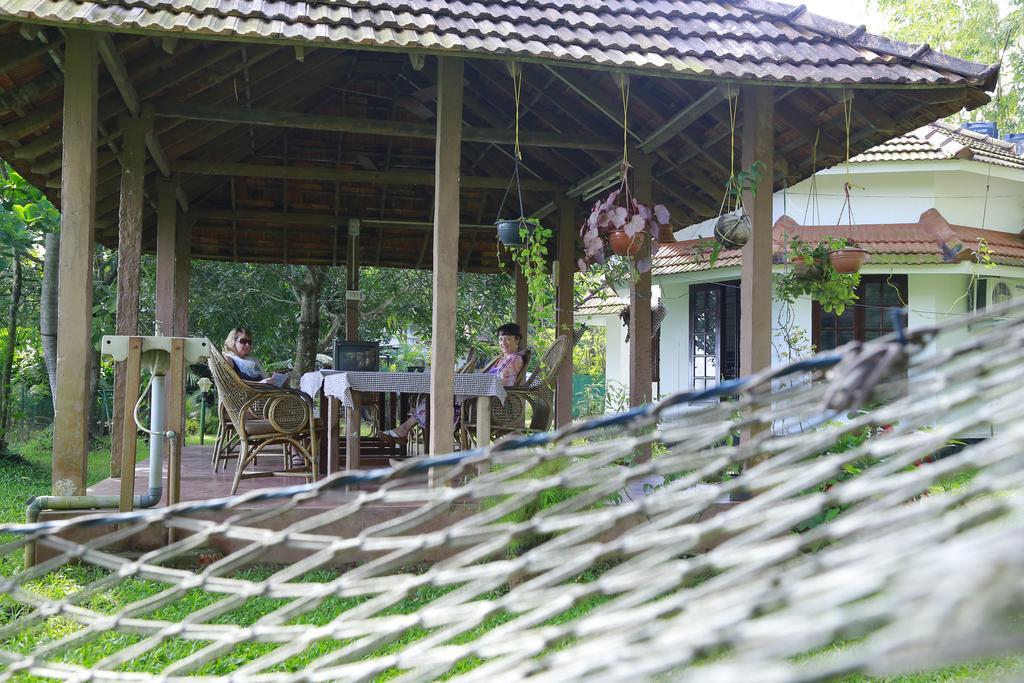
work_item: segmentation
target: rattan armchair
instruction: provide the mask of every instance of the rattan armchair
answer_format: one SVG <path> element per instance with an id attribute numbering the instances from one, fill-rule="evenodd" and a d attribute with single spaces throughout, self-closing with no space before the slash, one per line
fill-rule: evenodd
<path id="1" fill-rule="evenodd" d="M 553 415 L 554 382 L 558 369 L 571 347 L 569 337 L 558 336 L 541 358 L 537 366 L 522 384 L 506 387 L 506 399 L 504 403 L 495 398 L 491 398 L 491 436 L 498 437 L 515 432 L 536 431 L 547 431 L 551 426 Z M 459 430 L 460 443 L 464 449 L 472 447 L 475 439 L 476 403 L 474 399 L 463 402 Z M 528 405 L 531 413 L 529 426 L 526 421 Z M 524 374 L 528 364 L 524 363 Z"/>
<path id="2" fill-rule="evenodd" d="M 317 478 L 317 427 L 311 399 L 300 391 L 246 382 L 239 377 L 231 364 L 211 345 L 210 368 L 226 413 L 238 436 L 239 451 L 231 493 L 235 494 L 242 478 L 277 476 L 286 476 L 313 479 Z M 275 471 L 245 472 L 252 460 L 272 446 L 280 446 L 285 457 L 284 468 Z M 301 456 L 302 466 L 296 467 L 293 460 Z"/>

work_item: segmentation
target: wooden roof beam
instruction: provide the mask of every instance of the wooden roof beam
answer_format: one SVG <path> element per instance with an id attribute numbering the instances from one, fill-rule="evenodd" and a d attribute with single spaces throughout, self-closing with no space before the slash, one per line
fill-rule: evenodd
<path id="1" fill-rule="evenodd" d="M 126 67 L 110 33 L 101 33 L 97 39 L 99 53 L 106 67 L 108 72 L 121 96 L 122 100 L 130 113 L 134 117 L 139 116 L 141 109 L 140 98 L 131 80 Z"/>
<path id="2" fill-rule="evenodd" d="M 586 78 L 571 77 L 565 72 L 569 70 L 545 65 L 544 68 L 554 75 L 567 86 L 609 119 L 621 128 L 623 124 L 623 112 L 615 110 L 607 105 L 608 96 Z M 645 140 L 641 135 L 627 126 L 628 136 L 636 143 L 641 143 Z"/>
<path id="3" fill-rule="evenodd" d="M 144 84 L 138 91 L 140 100 L 146 100 L 192 76 L 198 72 L 211 67 L 226 57 L 239 51 L 240 47 L 230 46 L 211 55 L 208 51 L 203 51 L 149 79 L 149 76 L 166 63 L 160 60 L 154 60 L 139 71 L 138 76 L 144 79 Z M 19 127 L 17 132 L 20 137 L 46 126 L 61 115 L 62 109 L 59 102 L 54 105 L 40 108 L 27 117 L 16 122 Z M 60 131 L 54 131 L 29 142 L 16 151 L 17 158 L 36 159 L 59 147 L 62 139 Z M 121 114 L 127 109 L 119 94 L 115 94 L 116 87 L 106 88 L 101 84 L 101 99 L 99 105 L 99 117 L 102 123 Z M 178 52 L 179 58 L 186 49 L 191 52 L 199 49 L 183 46 Z M 198 41 L 186 41 L 186 45 L 193 43 Z"/>
<path id="4" fill-rule="evenodd" d="M 845 157 L 845 149 L 826 132 L 825 125 L 816 125 L 811 122 L 809 117 L 798 111 L 787 102 L 776 103 L 776 116 L 788 127 L 796 131 L 805 143 L 813 147 L 817 145 L 819 161 L 828 156 Z"/>
<path id="5" fill-rule="evenodd" d="M 651 153 L 672 138 L 686 130 L 691 124 L 718 105 L 724 99 L 725 95 L 719 87 L 713 86 L 703 94 L 694 100 L 672 117 L 640 143 L 639 148 L 642 153 Z"/>
<path id="6" fill-rule="evenodd" d="M 132 82 L 120 53 L 110 33 L 103 33 L 98 36 L 97 40 L 99 53 L 131 117 L 139 117 L 142 112 L 141 99 Z M 145 137 L 145 144 L 151 158 L 163 177 L 170 178 L 170 165 L 166 154 L 158 139 L 155 131 L 152 126 L 152 111 L 148 104 L 143 118 L 148 122 Z M 176 198 L 183 211 L 187 212 L 189 205 L 188 198 L 180 185 L 176 185 L 175 190 Z"/>
<path id="7" fill-rule="evenodd" d="M 377 171 L 357 170 L 327 167 L 289 166 L 180 160 L 173 163 L 172 168 L 173 173 L 181 173 L 287 179 L 319 180 L 377 184 L 420 185 L 434 185 L 434 173 L 430 171 L 407 171 L 401 170 Z M 466 188 L 487 189 L 505 189 L 509 181 L 502 177 L 478 176 L 462 176 L 461 185 Z M 520 180 L 523 190 L 559 191 L 564 189 L 564 185 L 558 182 L 528 178 Z"/>
<path id="8" fill-rule="evenodd" d="M 237 211 L 210 209 L 200 209 L 190 214 L 197 219 L 196 225 L 213 230 L 226 230 L 230 226 L 207 224 L 203 221 L 222 220 L 226 221 L 234 220 L 240 223 L 267 223 L 279 226 L 294 225 L 323 228 L 330 228 L 347 223 L 352 217 L 348 216 L 341 217 L 330 214 L 297 214 L 290 212 Z M 384 229 L 395 229 L 432 232 L 433 224 L 428 221 L 370 218 L 357 218 L 362 226 L 378 227 Z M 460 223 L 460 231 L 485 232 L 494 233 L 494 224 Z M 274 226 L 257 228 L 240 226 L 238 228 L 250 231 L 255 230 L 274 231 Z"/>
<path id="9" fill-rule="evenodd" d="M 258 125 L 351 133 L 433 139 L 436 133 L 435 125 L 333 116 L 227 106 L 183 103 L 161 101 L 155 103 L 155 115 L 235 124 Z M 617 142 L 603 138 L 576 136 L 535 131 L 520 131 L 519 138 L 520 144 L 526 146 L 553 147 L 614 151 L 620 147 Z M 464 127 L 462 141 L 509 144 L 513 144 L 516 138 L 513 130 Z"/>

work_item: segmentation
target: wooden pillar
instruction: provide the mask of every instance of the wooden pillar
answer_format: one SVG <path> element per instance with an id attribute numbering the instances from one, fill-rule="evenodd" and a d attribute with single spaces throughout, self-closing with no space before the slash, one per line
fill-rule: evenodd
<path id="1" fill-rule="evenodd" d="M 743 376 L 769 367 L 771 362 L 772 224 L 774 135 L 773 88 L 763 86 L 743 86 L 740 99 L 743 109 L 742 154 L 742 168 L 750 168 L 755 160 L 765 163 L 756 197 L 744 194 L 743 201 L 752 221 L 752 236 L 743 249 L 742 259 L 740 303 L 741 318 L 740 331 L 740 371 Z"/>
<path id="2" fill-rule="evenodd" d="M 66 33 L 61 210 L 61 237 L 58 293 L 57 388 L 55 404 L 52 485 L 53 495 L 84 495 L 86 490 L 92 315 L 92 264 L 94 245 L 97 166 L 97 51 L 94 32 L 68 29 Z"/>
<path id="3" fill-rule="evenodd" d="M 642 273 L 634 273 L 630 289 L 630 407 L 648 404 L 652 398 L 651 320 L 652 294 L 651 274 L 649 269 Z M 635 153 L 631 155 L 632 170 L 634 181 L 634 195 L 638 201 L 650 205 L 652 196 L 652 169 L 653 161 L 650 156 Z M 644 246 L 636 259 L 651 259 L 651 240 L 646 240 Z"/>
<path id="4" fill-rule="evenodd" d="M 576 269 L 575 248 L 575 201 L 566 197 L 561 197 L 557 200 L 558 216 L 556 298 L 556 336 L 565 334 L 571 343 L 574 332 L 574 313 L 573 276 Z M 570 346 L 565 360 L 559 369 L 556 380 L 555 407 L 555 427 L 559 427 L 572 422 L 573 384 L 572 348 Z"/>
<path id="5" fill-rule="evenodd" d="M 433 263 L 433 302 L 430 412 L 430 454 L 449 453 L 453 447 L 453 422 L 456 303 L 460 209 L 459 197 L 464 64 L 461 59 L 453 57 L 438 57 L 437 125 L 435 164 Z"/>
<path id="6" fill-rule="evenodd" d="M 359 276 L 360 266 L 359 252 L 360 232 L 360 219 L 348 219 L 348 241 L 346 271 L 347 286 L 346 299 L 346 339 L 352 341 L 360 339 L 358 330 L 360 307 L 360 280 Z"/>
<path id="7" fill-rule="evenodd" d="M 175 239 L 172 324 L 172 335 L 178 337 L 188 337 L 188 313 L 191 267 L 191 227 L 188 221 L 176 226 Z"/>
<path id="8" fill-rule="evenodd" d="M 520 344 L 521 350 L 525 350 L 528 345 L 529 308 L 528 299 L 528 285 L 525 277 L 519 264 L 516 262 L 513 275 L 515 286 L 514 320 L 519 326 L 522 332 L 522 336 Z"/>
<path id="9" fill-rule="evenodd" d="M 152 121 L 129 117 L 122 117 L 119 125 L 123 135 L 121 163 L 122 167 L 119 214 L 116 335 L 133 336 L 138 334 L 138 326 L 143 198 L 145 171 L 145 135 Z M 111 477 L 121 477 L 122 434 L 125 422 L 126 362 L 117 362 L 114 369 L 113 422 L 111 445 Z"/>
<path id="10" fill-rule="evenodd" d="M 161 336 L 173 336 L 175 263 L 177 216 L 175 189 L 173 183 L 168 180 L 159 180 L 157 192 L 157 262 L 155 311 L 156 323 L 155 334 Z"/>

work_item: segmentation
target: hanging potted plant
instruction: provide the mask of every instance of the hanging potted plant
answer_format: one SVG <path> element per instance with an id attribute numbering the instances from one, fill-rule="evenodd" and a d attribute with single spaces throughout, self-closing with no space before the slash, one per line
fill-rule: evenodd
<path id="1" fill-rule="evenodd" d="M 828 255 L 829 261 L 834 269 L 840 273 L 858 273 L 868 256 L 868 252 L 852 243 L 850 243 L 845 246 L 839 248 L 831 249 Z"/>
<path id="2" fill-rule="evenodd" d="M 743 192 L 750 192 L 752 196 L 756 196 L 757 188 L 766 165 L 761 160 L 755 160 L 750 168 L 732 174 L 728 179 L 719 218 L 714 229 L 715 238 L 725 249 L 740 249 L 749 241 L 752 231 L 750 218 L 743 204 Z"/>
<path id="3" fill-rule="evenodd" d="M 860 282 L 860 275 L 856 273 L 844 273 L 834 267 L 829 259 L 830 252 L 844 249 L 850 246 L 845 238 L 831 238 L 812 245 L 798 238 L 791 239 L 783 259 L 794 267 L 790 270 L 774 277 L 775 298 L 788 303 L 794 303 L 800 296 L 808 296 L 819 303 L 824 311 L 842 315 L 846 308 L 857 300 L 856 290 Z"/>
<path id="4" fill-rule="evenodd" d="M 526 218 L 518 221 L 519 229 L 518 240 L 523 244 L 520 248 L 508 250 L 509 258 L 518 265 L 527 285 L 527 289 L 531 302 L 531 309 L 533 316 L 541 318 L 550 317 L 549 310 L 552 304 L 551 294 L 552 280 L 548 272 L 548 245 L 554 232 L 545 226 L 536 218 Z"/>
<path id="5" fill-rule="evenodd" d="M 636 272 L 647 272 L 651 266 L 651 258 L 637 258 L 647 244 L 651 244 L 650 254 L 662 227 L 670 232 L 670 215 L 666 207 L 660 204 L 651 207 L 639 201 L 631 195 L 626 141 L 627 133 L 629 81 L 627 75 L 622 75 L 620 81 L 623 109 L 623 153 L 620 184 L 603 199 L 595 202 L 590 213 L 579 230 L 584 246 L 584 256 L 578 263 L 580 270 L 584 272 L 593 264 L 604 263 L 607 255 L 612 254 L 629 259 Z"/>
<path id="6" fill-rule="evenodd" d="M 499 206 L 498 217 L 495 221 L 497 232 L 497 237 L 500 244 L 514 250 L 528 245 L 530 233 L 540 224 L 536 218 L 526 217 L 523 208 L 523 201 L 519 181 L 519 164 L 518 157 L 516 157 L 512 178 Z M 503 218 L 502 214 L 505 209 L 505 205 L 514 184 L 519 208 L 519 216 L 515 218 Z"/>
<path id="7" fill-rule="evenodd" d="M 498 215 L 495 221 L 497 232 L 497 238 L 500 244 L 513 249 L 519 249 L 530 245 L 530 234 L 540 226 L 539 220 L 525 216 L 519 175 L 520 163 L 522 156 L 519 143 L 519 108 L 522 83 L 522 68 L 520 64 L 513 62 L 508 65 L 513 81 L 513 93 L 515 104 L 515 138 L 513 154 L 514 167 L 509 184 L 499 206 Z M 518 218 L 506 218 L 502 215 L 513 186 L 515 187 L 518 212 Z"/>
<path id="8" fill-rule="evenodd" d="M 648 241 L 652 244 L 656 241 L 661 226 L 670 226 L 670 216 L 668 210 L 661 204 L 650 207 L 634 198 L 629 190 L 629 164 L 624 160 L 620 185 L 605 198 L 594 203 L 591 211 L 580 230 L 584 246 L 584 257 L 579 260 L 580 271 L 585 271 L 592 264 L 605 262 L 607 256 L 612 255 L 635 259 Z M 645 272 L 650 269 L 650 258 L 633 261 L 638 272 Z"/>

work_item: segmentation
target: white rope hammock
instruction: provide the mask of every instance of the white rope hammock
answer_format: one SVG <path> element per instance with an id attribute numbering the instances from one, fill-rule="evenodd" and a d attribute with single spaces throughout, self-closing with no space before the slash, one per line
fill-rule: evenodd
<path id="1" fill-rule="evenodd" d="M 30 675 L 75 681 L 295 681 L 432 680 L 447 676 L 469 681 L 570 680 L 820 681 L 855 673 L 887 675 L 1022 650 L 1024 638 L 1024 320 L 972 317 L 854 347 L 723 386 L 736 400 L 697 404 L 695 394 L 567 429 L 387 470 L 338 475 L 313 485 L 261 491 L 221 500 L 3 529 L 17 534 L 0 553 L 21 553 L 28 542 L 58 555 L 0 584 L 0 681 Z M 134 534 L 166 525 L 182 540 L 135 558 L 120 551 Z M 394 505 L 399 515 L 344 538 L 331 531 L 381 505 Z M 40 589 L 46 576 L 75 570 L 90 577 L 59 595 Z M 995 435 L 924 464 L 920 461 L 979 428 Z M 82 544 L 61 538 L 61 531 L 84 524 L 106 525 L 102 536 Z M 415 486 L 427 465 L 445 464 L 450 486 Z M 339 504 L 310 510 L 299 522 L 280 528 L 283 512 L 336 498 Z M 377 480 L 381 487 L 342 498 L 342 484 Z M 165 616 L 198 595 L 203 605 L 180 619 Z M 118 609 L 104 609 L 104 595 L 130 595 Z M 942 491 L 941 483 L 974 473 L 965 485 Z M 222 554 L 201 568 L 194 558 L 213 549 Z M 649 463 L 634 462 L 645 450 L 654 452 Z"/>

